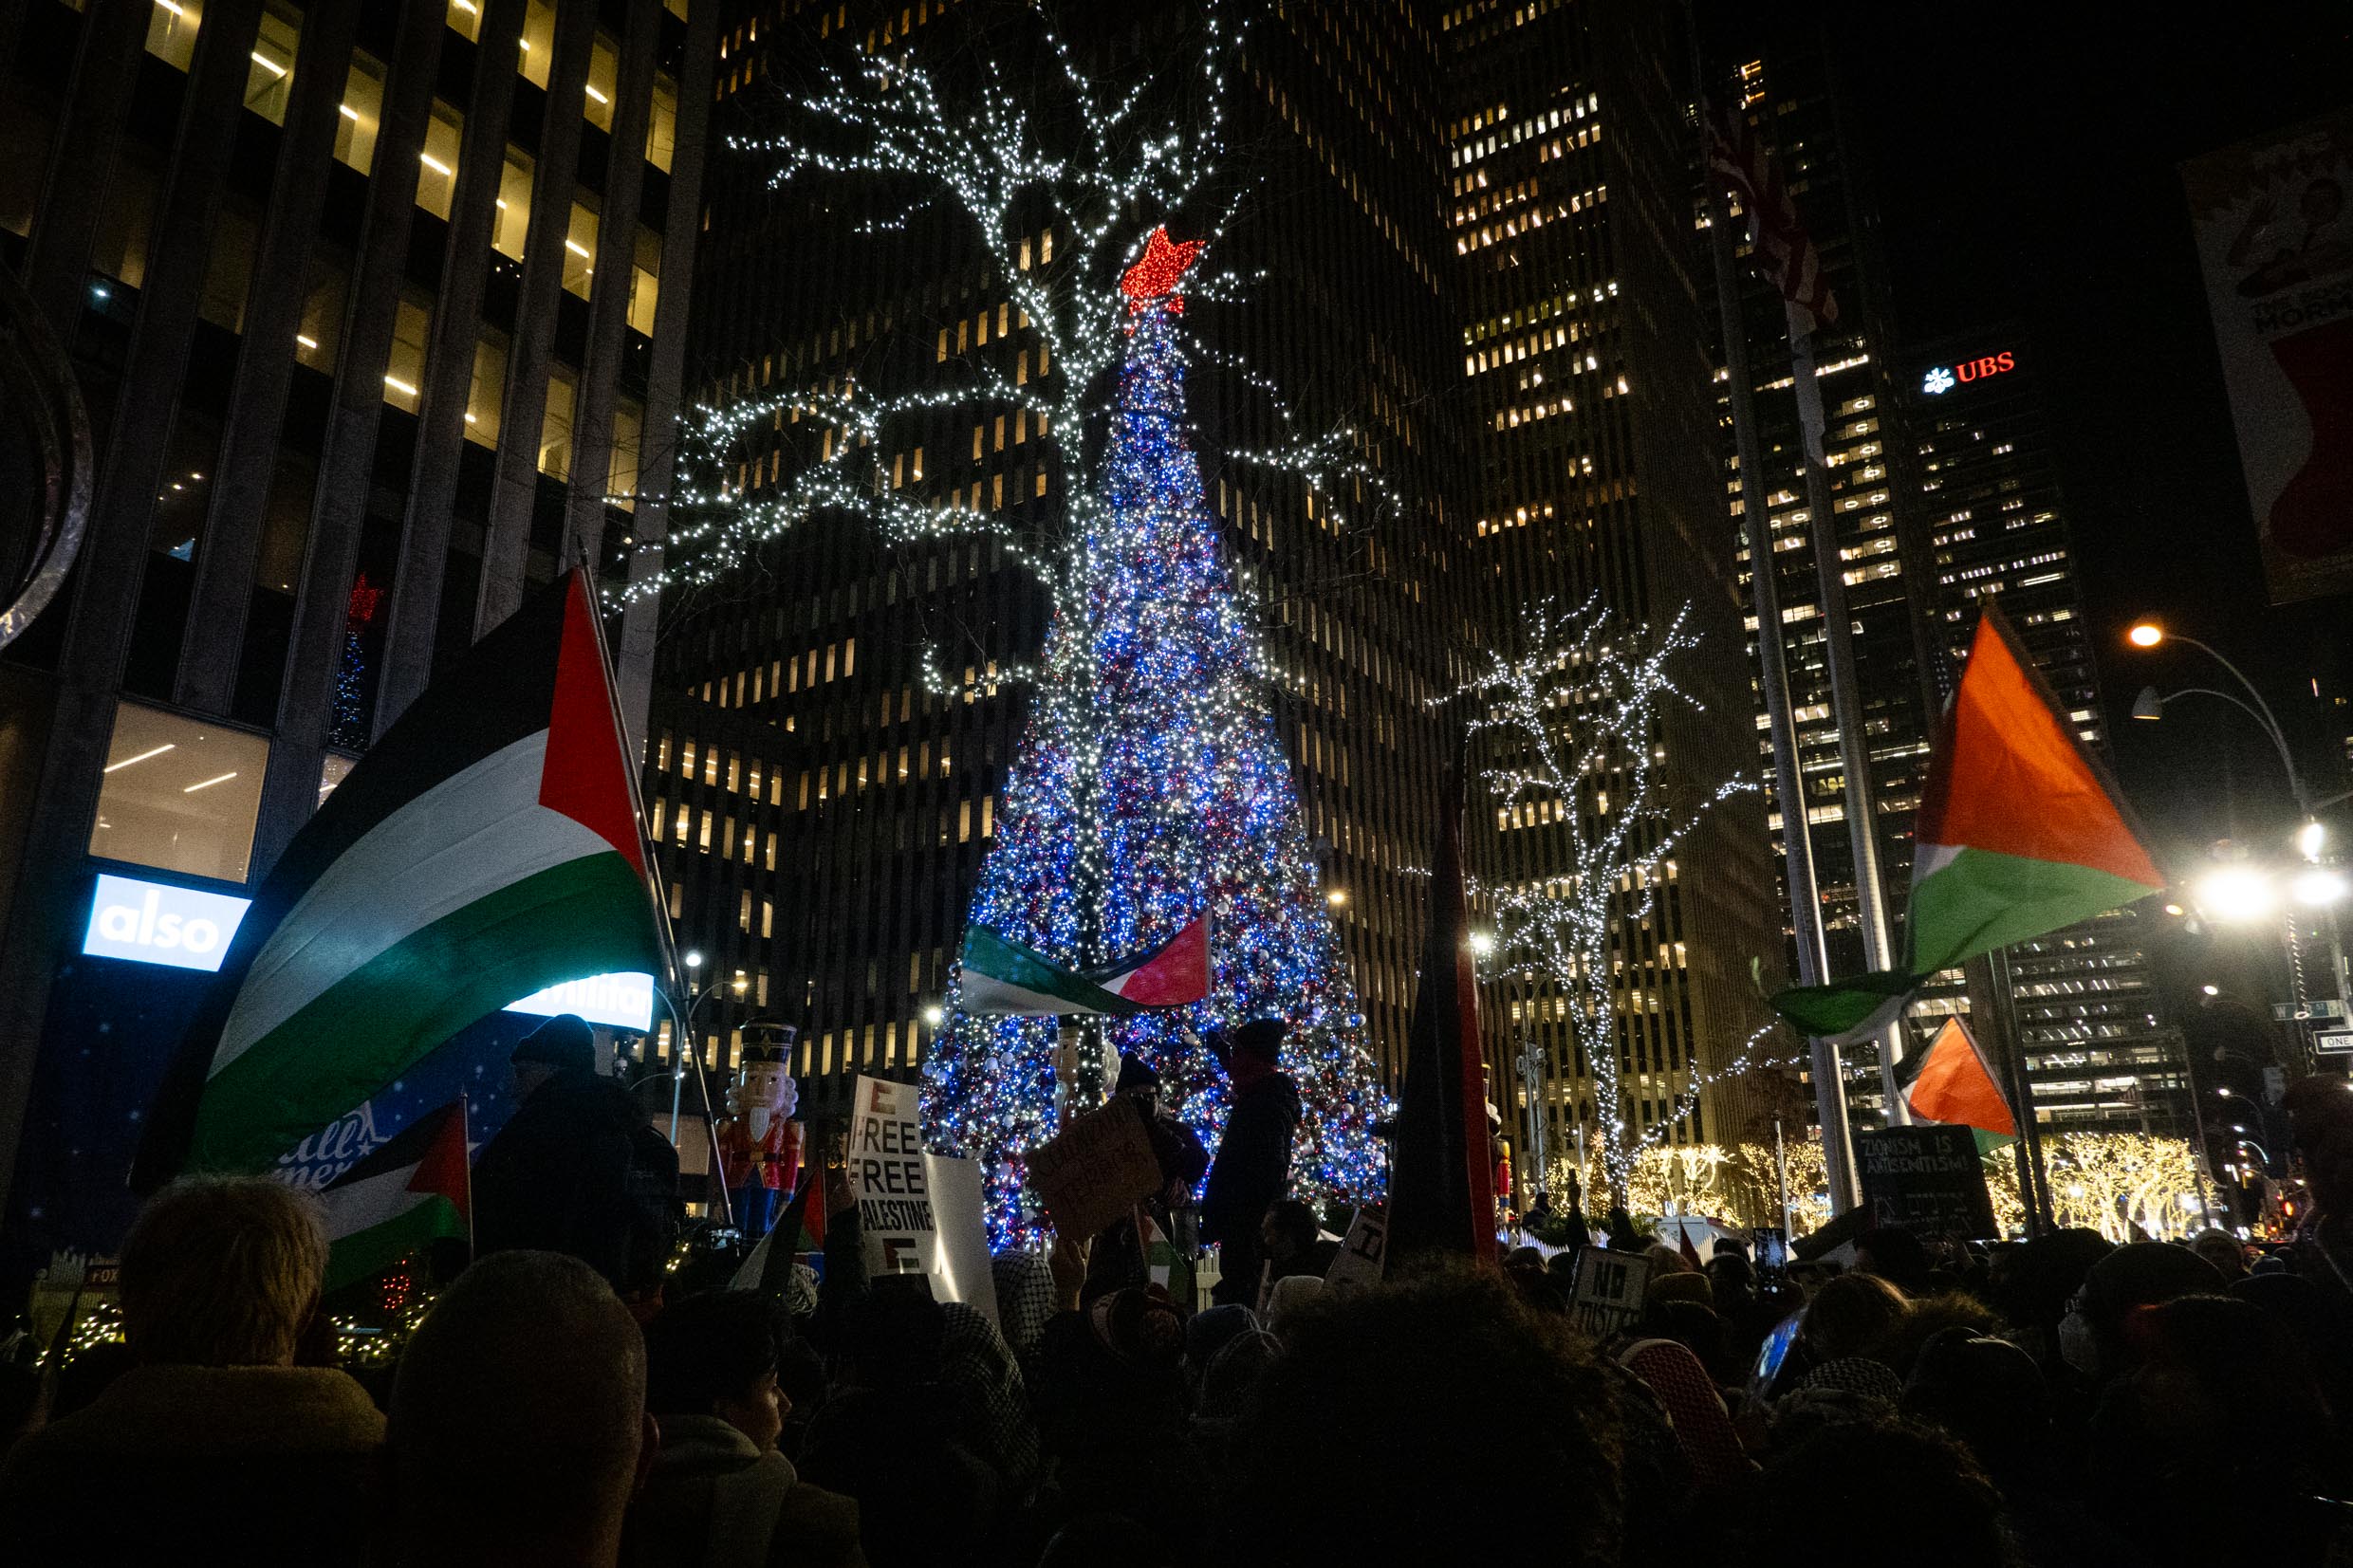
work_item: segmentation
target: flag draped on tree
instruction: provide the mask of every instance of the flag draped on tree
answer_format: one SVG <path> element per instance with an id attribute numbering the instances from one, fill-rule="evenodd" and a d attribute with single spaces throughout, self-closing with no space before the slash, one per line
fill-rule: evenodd
<path id="1" fill-rule="evenodd" d="M 1107 1050 L 1145 1059 L 1162 1075 L 1174 1105 L 1213 1144 L 1227 1113 L 1227 1086 L 1209 1057 L 1182 1037 L 1272 1013 L 1293 1025 L 1283 1065 L 1299 1082 L 1306 1111 L 1292 1165 L 1294 1184 L 1317 1195 L 1376 1196 L 1383 1182 L 1371 1123 L 1384 1109 L 1269 703 L 1266 660 L 1219 550 L 1196 460 L 1185 440 L 1177 284 L 1200 247 L 1156 234 L 1122 280 L 1127 342 L 1110 430 L 1106 487 L 1085 542 L 1084 615 L 1058 615 L 1047 628 L 1043 674 L 971 911 L 972 925 L 1063 971 L 1086 974 L 1108 956 L 1146 951 L 1208 916 L 1210 989 L 1201 1003 L 1118 1019 L 1103 1025 Z M 1053 1133 L 1057 1027 L 1050 1020 L 985 1015 L 993 974 L 986 959 L 951 982 L 951 1020 L 926 1059 L 925 1131 L 930 1148 L 983 1162 L 991 1242 L 1004 1246 L 1023 1231 L 1021 1156 Z"/>
<path id="2" fill-rule="evenodd" d="M 1996 949 L 2047 933 L 2155 893 L 2165 885 L 2121 806 L 2104 769 L 2089 755 L 1996 609 L 1989 607 L 1980 618 L 1963 678 L 1939 728 L 1918 812 L 1904 967 L 1825 986 L 1787 989 L 1772 1000 L 1777 1011 L 1808 1035 L 1845 1039 L 1871 1033 L 1900 1010 L 1926 979 Z"/>
<path id="3" fill-rule="evenodd" d="M 1459 773 L 1449 773 L 1430 892 L 1429 921 L 1408 1040 L 1406 1070 L 1396 1131 L 1395 1171 L 1391 1182 L 1387 1248 L 1396 1257 L 1447 1253 L 1491 1258 L 1495 1250 L 1493 1168 L 1490 1160 L 1485 1084 L 1461 845 L 1462 785 Z"/>
<path id="4" fill-rule="evenodd" d="M 354 768 L 280 857 L 242 924 L 160 1093 L 136 1174 L 143 1185 L 190 1170 L 257 1170 L 373 1093 L 454 1034 L 509 1003 L 563 981 L 607 971 L 659 971 L 662 945 L 639 833 L 635 793 L 587 577 L 577 570 L 537 595 L 427 690 Z"/>

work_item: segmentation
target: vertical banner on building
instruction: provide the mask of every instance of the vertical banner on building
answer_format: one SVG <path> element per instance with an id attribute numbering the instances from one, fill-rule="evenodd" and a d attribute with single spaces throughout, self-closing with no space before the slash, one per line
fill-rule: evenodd
<path id="1" fill-rule="evenodd" d="M 2353 589 L 2353 111 L 2341 111 L 2189 160 L 2183 174 L 2211 313 L 2270 596 L 2278 603 Z"/>

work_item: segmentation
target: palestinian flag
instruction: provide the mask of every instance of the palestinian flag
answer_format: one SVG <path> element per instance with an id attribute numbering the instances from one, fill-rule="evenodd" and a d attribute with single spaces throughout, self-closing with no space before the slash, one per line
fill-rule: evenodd
<path id="1" fill-rule="evenodd" d="M 475 1021 L 555 983 L 609 971 L 660 971 L 663 948 L 634 789 L 587 577 L 577 570 L 541 592 L 425 691 L 348 775 L 281 856 L 242 923 L 160 1093 L 134 1180 L 146 1187 L 184 1169 L 228 1171 L 264 1169 L 305 1136 L 372 1096 L 415 1061 Z"/>
<path id="2" fill-rule="evenodd" d="M 324 1286 L 329 1292 L 372 1276 L 439 1238 L 471 1238 L 471 1194 L 467 1105 L 463 1098 L 422 1117 L 347 1170 L 321 1192 L 331 1249 Z"/>
<path id="3" fill-rule="evenodd" d="M 1210 983 L 1208 915 L 1201 915 L 1149 951 L 1098 969 L 1073 970 L 990 929 L 970 927 L 960 957 L 959 1009 L 968 1015 L 1133 1015 L 1150 1009 L 1187 1005 L 1206 998 Z"/>
<path id="4" fill-rule="evenodd" d="M 1776 1010 L 1808 1035 L 1843 1040 L 1867 1036 L 1897 1015 L 1927 978 L 1996 949 L 2048 933 L 2155 893 L 2166 885 L 2127 818 L 2106 771 L 2091 757 L 1996 609 L 1989 607 L 1980 618 L 1964 675 L 1939 729 L 1918 816 L 1905 967 L 1831 985 L 1786 989 L 1772 999 Z"/>
<path id="5" fill-rule="evenodd" d="M 731 1282 L 732 1289 L 757 1289 L 782 1300 L 787 1295 L 793 1264 L 801 1255 L 824 1252 L 826 1205 L 823 1165 L 812 1164 L 793 1198 L 772 1229 L 759 1242 Z"/>
<path id="6" fill-rule="evenodd" d="M 1903 1059 L 1898 1065 L 1907 1103 L 1916 1116 L 1930 1121 L 1966 1125 L 2003 1140 L 2017 1136 L 2015 1121 L 1992 1068 L 1965 1024 L 1955 1016 L 1948 1019 L 1926 1051 Z"/>

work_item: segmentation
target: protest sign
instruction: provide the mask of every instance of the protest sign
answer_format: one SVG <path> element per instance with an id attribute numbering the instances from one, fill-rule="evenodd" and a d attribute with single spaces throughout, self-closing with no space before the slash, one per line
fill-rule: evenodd
<path id="1" fill-rule="evenodd" d="M 1854 1138 L 1864 1204 L 1876 1225 L 1895 1226 L 1924 1234 L 1956 1234 L 1973 1239 L 1998 1236 L 1973 1129 L 1961 1124 L 1924 1124 L 1858 1133 Z"/>
<path id="2" fill-rule="evenodd" d="M 1570 1315 L 1581 1330 L 1596 1338 L 1603 1337 L 1633 1321 L 1642 1310 L 1651 1264 L 1647 1257 L 1589 1246 L 1579 1251 Z"/>
<path id="3" fill-rule="evenodd" d="M 918 1121 L 917 1087 L 862 1075 L 858 1080 L 845 1160 L 850 1193 L 857 1204 L 869 1270 L 876 1273 L 931 1273 L 938 1229 Z"/>
<path id="4" fill-rule="evenodd" d="M 1028 1178 L 1061 1234 L 1075 1240 L 1089 1239 L 1163 1184 L 1147 1131 L 1135 1101 L 1121 1096 L 1103 1106 L 1071 1119 L 1056 1136 L 1028 1153 Z"/>
<path id="5" fill-rule="evenodd" d="M 1337 1254 L 1325 1276 L 1326 1290 L 1337 1297 L 1380 1284 L 1382 1276 L 1387 1226 L 1384 1208 L 1377 1204 L 1359 1207 Z"/>
<path id="6" fill-rule="evenodd" d="M 936 1228 L 930 1262 L 935 1297 L 968 1303 L 996 1324 L 996 1302 L 984 1216 L 984 1184 L 981 1165 L 975 1160 L 926 1153 L 923 1157 Z"/>

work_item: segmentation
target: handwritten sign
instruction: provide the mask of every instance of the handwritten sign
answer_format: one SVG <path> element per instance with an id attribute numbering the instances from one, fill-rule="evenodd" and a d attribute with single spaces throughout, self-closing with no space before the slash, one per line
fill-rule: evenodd
<path id="1" fill-rule="evenodd" d="M 1580 1249 L 1570 1307 L 1571 1317 L 1582 1331 L 1594 1337 L 1603 1337 L 1633 1321 L 1642 1310 L 1651 1265 L 1647 1257 L 1589 1246 Z"/>
<path id="2" fill-rule="evenodd" d="M 1072 1119 L 1054 1138 L 1028 1153 L 1028 1177 L 1060 1233 L 1084 1240 L 1128 1213 L 1134 1204 L 1157 1190 L 1162 1180 L 1147 1130 L 1133 1100 L 1117 1097 L 1107 1104 Z"/>
<path id="3" fill-rule="evenodd" d="M 1955 1124 L 1919 1124 L 1856 1134 L 1857 1160 L 1864 1202 L 1877 1225 L 1899 1227 L 1921 1234 L 1956 1234 L 1976 1239 L 1997 1236 L 1981 1156 L 1972 1128 Z"/>

